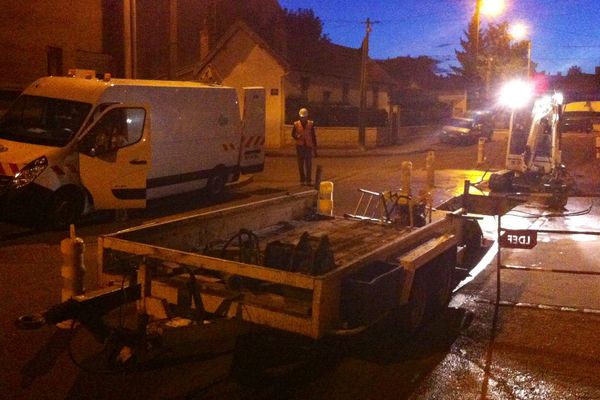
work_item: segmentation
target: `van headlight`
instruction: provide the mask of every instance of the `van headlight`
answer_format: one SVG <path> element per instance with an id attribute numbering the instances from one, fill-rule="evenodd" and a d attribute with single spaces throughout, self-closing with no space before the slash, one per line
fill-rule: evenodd
<path id="1" fill-rule="evenodd" d="M 23 169 L 16 174 L 12 181 L 13 186 L 18 189 L 27 185 L 34 181 L 48 166 L 48 162 L 46 157 L 42 156 L 26 165 Z"/>

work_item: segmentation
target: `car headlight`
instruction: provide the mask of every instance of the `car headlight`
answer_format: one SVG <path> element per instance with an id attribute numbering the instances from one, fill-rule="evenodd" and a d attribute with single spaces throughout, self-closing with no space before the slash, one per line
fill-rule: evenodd
<path id="1" fill-rule="evenodd" d="M 47 158 L 43 156 L 26 165 L 23 169 L 16 174 L 12 181 L 13 186 L 18 189 L 31 183 L 47 168 L 48 164 Z"/>

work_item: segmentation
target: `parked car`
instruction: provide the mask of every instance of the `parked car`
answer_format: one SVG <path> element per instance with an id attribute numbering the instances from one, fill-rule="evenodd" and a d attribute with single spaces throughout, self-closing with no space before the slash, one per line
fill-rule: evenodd
<path id="1" fill-rule="evenodd" d="M 563 132 L 583 132 L 590 133 L 593 129 L 593 125 L 591 119 L 587 118 L 582 118 L 566 117 L 561 120 L 561 124 L 560 131 Z"/>
<path id="2" fill-rule="evenodd" d="M 472 117 L 468 118 L 452 118 L 446 122 L 440 133 L 439 138 L 442 143 L 468 144 L 477 142 L 480 137 L 483 137 L 490 141 L 493 134 L 493 124 L 490 116 L 481 114 L 483 115 L 472 114 Z"/>

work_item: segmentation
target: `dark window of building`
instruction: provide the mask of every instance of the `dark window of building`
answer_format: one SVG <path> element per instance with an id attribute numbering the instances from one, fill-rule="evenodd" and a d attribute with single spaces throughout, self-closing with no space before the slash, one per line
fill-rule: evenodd
<path id="1" fill-rule="evenodd" d="M 329 103 L 331 99 L 331 91 L 326 90 L 324 91 L 323 92 L 323 102 L 325 103 Z"/>
<path id="2" fill-rule="evenodd" d="M 63 75 L 63 52 L 62 48 L 52 47 L 48 47 L 47 54 L 47 69 L 48 75 L 58 76 Z"/>

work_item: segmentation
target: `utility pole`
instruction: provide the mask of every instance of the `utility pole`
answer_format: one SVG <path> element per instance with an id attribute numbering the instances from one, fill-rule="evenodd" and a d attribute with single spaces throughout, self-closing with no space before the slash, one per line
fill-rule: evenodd
<path id="1" fill-rule="evenodd" d="M 481 4 L 481 0 L 476 0 L 476 4 L 474 16 L 475 32 L 475 66 L 477 63 L 479 48 L 480 25 L 480 16 Z"/>
<path id="2" fill-rule="evenodd" d="M 124 76 L 127 78 L 136 78 L 137 74 L 137 34 L 136 29 L 137 27 L 136 0 L 123 0 L 123 37 L 124 43 Z"/>
<path id="3" fill-rule="evenodd" d="M 168 77 L 171 81 L 175 79 L 176 71 L 178 63 L 178 26 L 177 21 L 178 15 L 178 0 L 170 0 L 169 19 L 169 56 Z"/>
<path id="4" fill-rule="evenodd" d="M 359 146 L 364 150 L 366 146 L 365 121 L 366 100 L 367 84 L 367 71 L 368 55 L 369 35 L 372 29 L 372 24 L 380 22 L 378 21 L 371 21 L 368 17 L 365 22 L 366 26 L 366 33 L 361 48 L 362 52 L 361 57 L 360 84 L 360 96 L 359 119 L 358 135 L 359 137 Z"/>
<path id="5" fill-rule="evenodd" d="M 478 64 L 478 60 L 480 40 L 480 20 L 481 0 L 476 0 L 476 3 L 474 15 L 475 32 L 474 45 L 475 48 L 472 67 L 475 74 L 477 77 Z M 480 94 L 476 97 L 480 98 Z"/>

